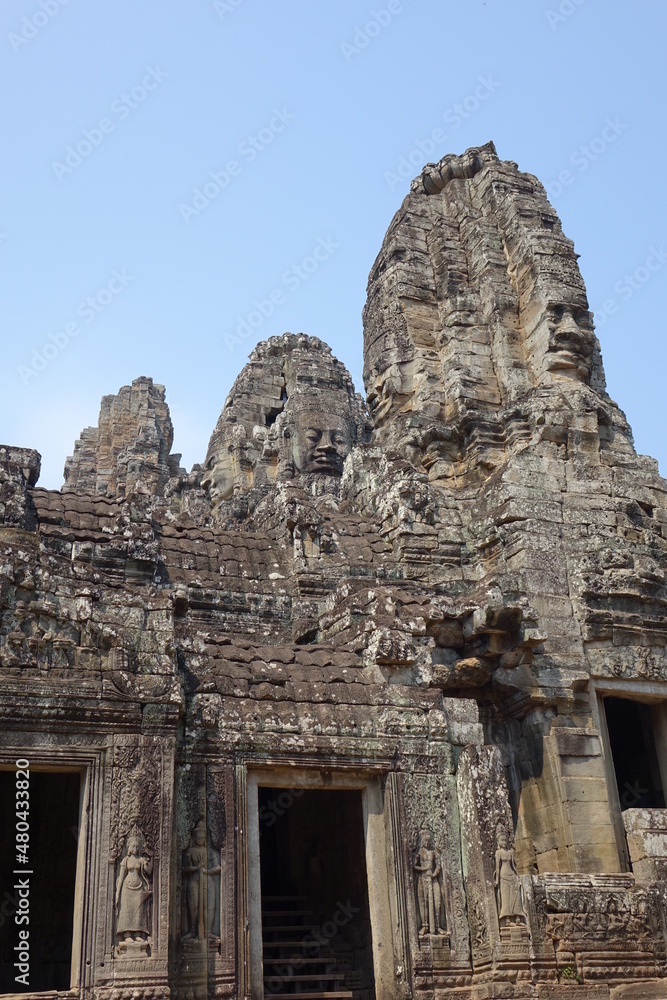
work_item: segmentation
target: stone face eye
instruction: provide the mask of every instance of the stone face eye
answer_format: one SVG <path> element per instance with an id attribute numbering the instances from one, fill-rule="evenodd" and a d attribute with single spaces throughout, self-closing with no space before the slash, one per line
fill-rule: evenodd
<path id="1" fill-rule="evenodd" d="M 558 323 L 562 321 L 564 313 L 564 307 L 561 305 L 554 305 L 551 310 L 553 320 Z"/>

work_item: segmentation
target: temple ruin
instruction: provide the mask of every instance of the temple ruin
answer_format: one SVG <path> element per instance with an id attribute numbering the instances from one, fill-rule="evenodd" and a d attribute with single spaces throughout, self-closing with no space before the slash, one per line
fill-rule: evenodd
<path id="1" fill-rule="evenodd" d="M 200 465 L 181 469 L 164 389 L 145 376 L 102 400 L 98 427 L 84 429 L 67 462 L 61 491 L 38 487 L 40 455 L 26 447 L 0 447 L 0 800 L 0 992 L 99 1000 L 253 1000 L 286 995 L 306 1000 L 665 1000 L 667 996 L 667 487 L 654 460 L 636 454 L 628 421 L 606 392 L 601 353 L 575 251 L 537 178 L 498 158 L 492 143 L 425 166 L 392 221 L 369 278 L 364 318 L 364 400 L 326 344 L 303 333 L 272 337 L 255 348 L 227 398 Z M 19 920 L 30 898 L 30 928 Z M 17 982 L 23 955 L 31 973 Z"/>

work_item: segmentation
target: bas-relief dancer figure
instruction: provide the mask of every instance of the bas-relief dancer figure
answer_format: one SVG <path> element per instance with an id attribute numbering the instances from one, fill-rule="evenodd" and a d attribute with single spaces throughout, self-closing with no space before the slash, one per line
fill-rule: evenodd
<path id="1" fill-rule="evenodd" d="M 208 938 L 218 938 L 220 934 L 219 922 L 220 918 L 220 880 L 221 868 L 220 859 L 216 850 L 206 846 L 207 834 L 204 819 L 198 821 L 193 830 L 189 846 L 184 855 L 183 873 L 185 880 L 185 892 L 187 931 L 184 936 L 189 939 L 197 938 L 201 940 Z"/>
<path id="2" fill-rule="evenodd" d="M 133 834 L 128 838 L 126 855 L 121 862 L 116 884 L 115 904 L 117 917 L 116 926 L 116 933 L 121 943 L 120 950 L 125 950 L 128 942 L 146 943 L 151 935 L 150 918 L 150 901 L 152 893 L 151 878 L 153 870 L 153 858 L 144 848 L 142 836 Z"/>
<path id="3" fill-rule="evenodd" d="M 495 863 L 494 884 L 497 890 L 497 897 L 499 917 L 501 922 L 515 923 L 519 921 L 526 922 L 521 899 L 521 887 L 516 864 L 516 857 L 514 849 L 510 847 L 508 834 L 504 827 L 499 825 L 496 836 L 498 845 L 495 855 Z"/>
<path id="4" fill-rule="evenodd" d="M 429 935 L 445 935 L 444 922 L 442 911 L 441 868 L 440 861 L 436 852 L 432 846 L 432 838 L 429 830 L 422 830 L 419 837 L 419 846 L 415 852 L 413 866 L 418 875 L 418 885 L 417 890 L 420 915 L 420 936 Z"/>

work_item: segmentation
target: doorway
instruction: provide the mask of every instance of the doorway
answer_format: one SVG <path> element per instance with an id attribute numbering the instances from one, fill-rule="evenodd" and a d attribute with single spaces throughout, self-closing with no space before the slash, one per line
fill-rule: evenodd
<path id="1" fill-rule="evenodd" d="M 0 826 L 0 993 L 39 992 L 70 989 L 81 781 L 81 772 L 29 772 L 28 789 L 22 783 L 20 791 L 28 791 L 29 810 L 17 810 L 17 772 L 3 769 L 0 773 L 0 813 L 5 821 Z M 27 959 L 28 975 L 13 966 L 18 954 Z M 25 945 L 27 939 L 29 948 L 17 953 L 16 946 Z M 29 924 L 24 918 L 27 907 Z M 16 981 L 18 975 L 23 975 L 23 981 Z M 19 934 L 28 930 L 29 936 Z"/>
<path id="2" fill-rule="evenodd" d="M 659 758 L 657 752 L 653 721 L 655 713 L 651 706 L 633 700 L 608 696 L 603 699 L 610 746 L 621 810 L 632 808 L 665 808 L 665 798 Z"/>
<path id="3" fill-rule="evenodd" d="M 345 1000 L 375 1000 L 372 941 L 361 790 L 353 789 L 258 787 L 258 803 L 264 996 L 297 995 L 303 1000 L 325 998 Z"/>

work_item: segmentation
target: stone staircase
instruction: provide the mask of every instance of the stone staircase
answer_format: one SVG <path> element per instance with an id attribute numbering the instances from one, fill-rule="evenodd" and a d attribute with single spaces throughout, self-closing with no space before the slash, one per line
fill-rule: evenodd
<path id="1" fill-rule="evenodd" d="M 264 896 L 262 914 L 264 998 L 278 996 L 298 996 L 300 1000 L 353 1000 L 353 992 L 345 988 L 346 973 L 336 968 L 336 955 L 329 944 L 321 944 L 312 935 L 313 931 L 317 932 L 320 926 L 313 922 L 313 912 L 303 907 L 307 902 L 306 896 Z"/>

